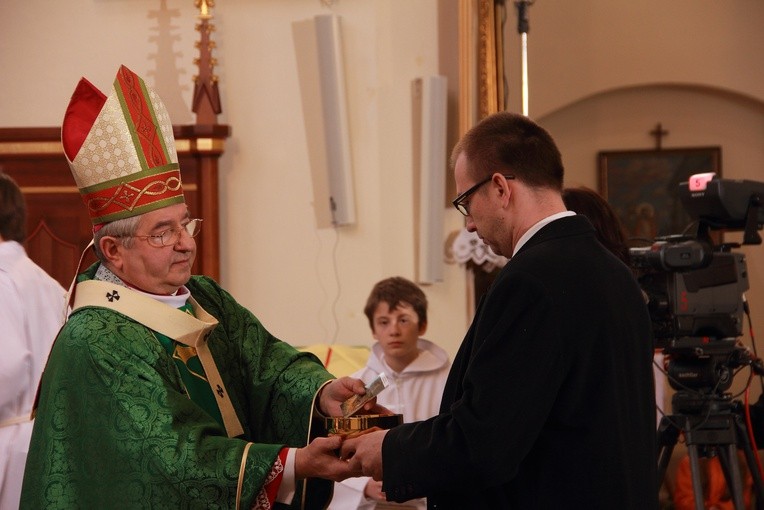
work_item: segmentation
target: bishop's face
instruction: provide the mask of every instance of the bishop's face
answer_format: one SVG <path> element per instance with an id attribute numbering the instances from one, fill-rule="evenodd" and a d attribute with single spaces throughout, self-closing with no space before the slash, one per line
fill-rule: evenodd
<path id="1" fill-rule="evenodd" d="M 127 283 L 143 291 L 158 294 L 172 294 L 188 281 L 191 275 L 191 267 L 195 259 L 196 243 L 183 227 L 191 221 L 186 204 L 177 204 L 146 213 L 141 218 L 130 248 L 118 244 L 114 272 Z M 144 236 L 156 236 L 169 229 L 178 229 L 179 234 L 176 241 L 170 245 L 157 247 L 152 245 Z"/>

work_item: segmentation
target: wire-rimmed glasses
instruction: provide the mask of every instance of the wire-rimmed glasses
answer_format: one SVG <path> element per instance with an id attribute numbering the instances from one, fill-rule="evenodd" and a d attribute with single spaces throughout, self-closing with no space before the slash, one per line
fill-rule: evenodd
<path id="1" fill-rule="evenodd" d="M 156 234 L 148 235 L 143 235 L 123 236 L 144 239 L 152 246 L 158 248 L 175 245 L 179 240 L 182 231 L 184 231 L 191 237 L 195 237 L 199 234 L 201 227 L 202 219 L 196 218 L 190 220 L 185 224 L 175 228 L 170 228 Z"/>

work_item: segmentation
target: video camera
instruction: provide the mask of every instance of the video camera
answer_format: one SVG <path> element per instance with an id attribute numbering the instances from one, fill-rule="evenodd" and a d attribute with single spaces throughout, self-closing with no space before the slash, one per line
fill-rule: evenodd
<path id="1" fill-rule="evenodd" d="M 745 255 L 731 252 L 740 243 L 713 243 L 710 230 L 744 231 L 743 244 L 761 244 L 762 240 L 757 231 L 764 227 L 764 183 L 752 181 L 720 179 L 713 173 L 695 174 L 679 185 L 679 196 L 696 227 L 695 235 L 673 235 L 657 238 L 650 247 L 630 248 L 631 265 L 637 272 L 640 285 L 647 297 L 656 346 L 670 356 L 668 371 L 670 384 L 676 389 L 691 389 L 706 393 L 726 390 L 731 386 L 734 369 L 754 362 L 748 350 L 737 345 L 737 339 L 742 333 L 744 314 L 747 307 L 744 294 L 749 287 Z"/>

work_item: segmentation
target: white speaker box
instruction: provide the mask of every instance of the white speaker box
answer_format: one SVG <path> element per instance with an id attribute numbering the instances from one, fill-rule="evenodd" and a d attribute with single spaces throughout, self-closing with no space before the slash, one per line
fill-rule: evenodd
<path id="1" fill-rule="evenodd" d="M 414 182 L 414 200 L 416 243 L 416 278 L 418 283 L 430 284 L 444 279 L 444 220 L 446 177 L 448 172 L 446 139 L 447 101 L 447 79 L 443 76 L 427 76 L 413 80 L 412 87 Z"/>
<path id="2" fill-rule="evenodd" d="M 300 85 L 305 128 L 314 194 L 314 204 L 317 226 L 321 228 L 355 224 L 355 209 L 353 193 L 352 167 L 341 34 L 339 16 L 326 14 L 292 24 Z"/>

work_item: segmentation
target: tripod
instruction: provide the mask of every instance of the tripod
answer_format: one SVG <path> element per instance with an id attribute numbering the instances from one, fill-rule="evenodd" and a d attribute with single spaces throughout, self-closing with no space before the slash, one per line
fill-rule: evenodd
<path id="1" fill-rule="evenodd" d="M 764 486 L 755 455 L 740 413 L 741 402 L 731 400 L 730 394 L 694 396 L 697 394 L 679 391 L 675 394 L 672 403 L 672 415 L 663 417 L 658 428 L 658 464 L 659 486 L 663 480 L 667 467 L 680 432 L 684 434 L 689 456 L 693 490 L 696 510 L 704 509 L 704 500 L 700 472 L 699 459 L 701 455 L 709 457 L 717 454 L 736 510 L 744 510 L 743 483 L 738 458 L 738 448 L 742 449 L 749 470 L 753 478 L 757 510 L 764 510 Z"/>

